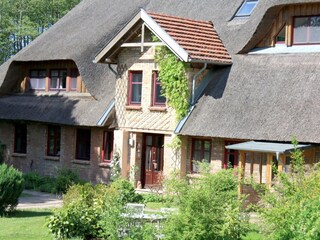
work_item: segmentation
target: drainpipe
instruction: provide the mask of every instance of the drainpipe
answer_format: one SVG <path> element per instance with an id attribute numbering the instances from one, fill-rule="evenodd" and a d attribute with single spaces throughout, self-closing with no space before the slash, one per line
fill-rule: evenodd
<path id="1" fill-rule="evenodd" d="M 196 73 L 193 77 L 192 88 L 192 98 L 191 105 L 194 105 L 195 103 L 195 86 L 197 77 L 207 68 L 207 62 L 205 62 L 203 68 Z"/>
<path id="2" fill-rule="evenodd" d="M 109 62 L 108 66 L 111 71 L 117 76 L 119 75 L 117 71 L 116 70 L 112 68 L 111 64 Z"/>

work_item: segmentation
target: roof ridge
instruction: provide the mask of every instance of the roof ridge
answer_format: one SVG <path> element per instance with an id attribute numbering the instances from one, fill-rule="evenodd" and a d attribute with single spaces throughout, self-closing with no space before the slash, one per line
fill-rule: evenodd
<path id="1" fill-rule="evenodd" d="M 165 18 L 174 19 L 185 21 L 189 21 L 195 23 L 199 23 L 197 24 L 203 25 L 203 24 L 207 25 L 209 24 L 213 26 L 213 23 L 211 21 L 197 20 L 189 18 L 180 17 L 171 15 L 161 14 L 153 12 L 147 12 L 152 18 L 155 17 Z"/>

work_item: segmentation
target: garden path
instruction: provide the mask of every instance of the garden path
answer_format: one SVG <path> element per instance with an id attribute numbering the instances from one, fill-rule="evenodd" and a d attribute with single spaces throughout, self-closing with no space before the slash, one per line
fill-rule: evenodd
<path id="1" fill-rule="evenodd" d="M 17 207 L 17 209 L 21 209 L 40 208 L 55 208 L 60 207 L 62 206 L 62 202 L 61 197 L 58 196 L 53 194 L 45 193 L 29 190 L 24 190 L 21 197 L 19 199 L 19 203 Z"/>

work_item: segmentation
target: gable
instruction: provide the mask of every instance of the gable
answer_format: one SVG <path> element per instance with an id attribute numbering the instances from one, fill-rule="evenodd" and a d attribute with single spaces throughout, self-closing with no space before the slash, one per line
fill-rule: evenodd
<path id="1" fill-rule="evenodd" d="M 140 47 L 165 44 L 181 61 L 188 62 L 209 62 L 217 64 L 226 65 L 231 64 L 231 58 L 214 28 L 213 24 L 210 22 L 193 20 L 160 14 L 152 13 L 148 13 L 141 9 L 141 11 L 134 16 L 132 20 L 128 22 L 124 28 L 120 30 L 118 34 L 106 45 L 95 58 L 95 62 L 99 62 L 116 63 L 116 57 L 121 46 L 122 48 L 133 36 L 138 29 L 142 28 Z M 162 42 L 150 42 L 146 43 L 144 38 L 145 26 Z"/>

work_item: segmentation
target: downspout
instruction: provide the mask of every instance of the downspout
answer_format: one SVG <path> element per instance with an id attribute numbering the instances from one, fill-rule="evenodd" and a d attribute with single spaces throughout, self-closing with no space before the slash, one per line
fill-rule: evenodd
<path id="1" fill-rule="evenodd" d="M 117 71 L 116 70 L 112 68 L 111 64 L 109 62 L 108 66 L 111 71 L 116 75 L 116 77 L 119 75 Z"/>
<path id="2" fill-rule="evenodd" d="M 192 88 L 192 98 L 191 105 L 193 106 L 195 103 L 195 86 L 197 77 L 207 68 L 207 62 L 205 62 L 203 68 L 198 71 L 193 77 Z"/>

